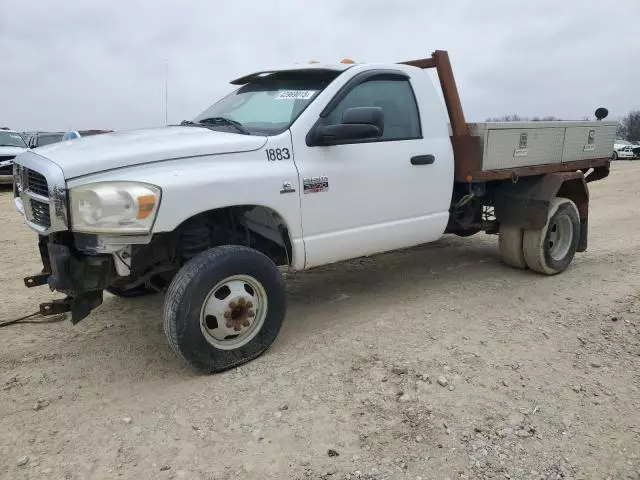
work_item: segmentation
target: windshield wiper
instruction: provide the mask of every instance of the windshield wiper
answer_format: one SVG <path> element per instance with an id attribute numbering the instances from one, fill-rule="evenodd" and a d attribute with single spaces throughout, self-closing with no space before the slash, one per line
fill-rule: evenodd
<path id="1" fill-rule="evenodd" d="M 224 117 L 212 117 L 203 119 L 198 123 L 208 124 L 206 123 L 217 124 L 215 123 L 222 124 L 232 126 L 236 128 L 240 132 L 247 135 L 251 135 L 251 132 L 244 127 L 240 122 Z"/>
<path id="2" fill-rule="evenodd" d="M 21 148 L 25 148 L 27 147 L 18 146 L 20 145 L 6 144 L 0 144 L 0 147 L 12 147 Z"/>
<path id="3" fill-rule="evenodd" d="M 210 117 L 201 120 L 198 122 L 194 122 L 185 120 L 181 122 L 181 125 L 192 126 L 219 125 L 231 126 L 235 128 L 241 133 L 248 135 L 251 135 L 251 132 L 243 126 L 240 122 L 224 117 Z"/>

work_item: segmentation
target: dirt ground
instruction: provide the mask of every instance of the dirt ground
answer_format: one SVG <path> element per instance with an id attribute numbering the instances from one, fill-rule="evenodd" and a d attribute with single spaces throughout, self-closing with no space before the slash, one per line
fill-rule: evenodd
<path id="1" fill-rule="evenodd" d="M 564 274 L 551 278 L 506 268 L 498 262 L 496 237 L 481 235 L 466 239 L 449 236 L 434 244 L 294 275 L 289 281 L 289 309 L 284 328 L 272 348 L 257 360 L 229 372 L 210 376 L 198 376 L 176 358 L 164 340 L 161 323 L 161 297 L 127 300 L 107 296 L 104 305 L 76 327 L 67 322 L 43 325 L 17 324 L 0 330 L 0 479 L 239 479 L 430 479 L 489 478 L 534 479 L 639 479 L 640 471 L 640 162 L 617 163 L 609 179 L 591 184 L 590 246 Z M 10 206 L 10 192 L 0 192 L 1 287 L 0 320 L 25 315 L 52 296 L 45 287 L 27 290 L 21 278 L 40 270 L 35 238 Z"/>

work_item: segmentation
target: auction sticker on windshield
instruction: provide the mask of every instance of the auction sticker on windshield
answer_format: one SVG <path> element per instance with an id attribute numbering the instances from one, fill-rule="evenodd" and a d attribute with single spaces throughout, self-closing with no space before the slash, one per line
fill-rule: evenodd
<path id="1" fill-rule="evenodd" d="M 286 100 L 310 100 L 317 91 L 318 90 L 284 90 L 279 92 L 275 99 Z"/>

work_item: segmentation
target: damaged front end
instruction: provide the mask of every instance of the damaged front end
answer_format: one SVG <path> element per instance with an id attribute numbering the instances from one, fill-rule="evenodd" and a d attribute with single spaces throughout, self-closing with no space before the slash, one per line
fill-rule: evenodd
<path id="1" fill-rule="evenodd" d="M 39 248 L 44 270 L 38 275 L 27 277 L 23 280 L 28 288 L 47 284 L 51 289 L 66 294 L 66 298 L 40 304 L 40 314 L 45 315 L 54 315 L 71 312 L 71 321 L 74 325 L 86 317 L 95 308 L 102 304 L 103 298 L 103 291 L 118 278 L 112 255 L 86 255 L 76 249 L 73 245 L 73 238 L 71 234 L 53 234 L 49 236 L 39 236 Z"/>
<path id="2" fill-rule="evenodd" d="M 103 290 L 118 289 L 122 292 L 143 285 L 150 289 L 159 290 L 165 287 L 164 276 L 175 270 L 172 239 L 168 236 L 162 235 L 152 236 L 147 229 L 129 230 L 126 234 L 108 233 L 104 225 L 99 225 L 105 233 L 97 234 L 82 230 L 82 212 L 78 213 L 78 201 L 72 206 L 73 188 L 69 194 L 62 170 L 57 164 L 32 152 L 27 152 L 18 157 L 14 167 L 14 207 L 24 216 L 26 224 L 39 235 L 38 245 L 44 269 L 39 273 L 24 279 L 26 287 L 48 285 L 51 289 L 65 294 L 66 298 L 40 304 L 41 315 L 54 315 L 70 312 L 72 323 L 76 324 L 103 302 Z M 139 223 L 146 222 L 150 225 L 157 206 L 158 199 L 144 196 L 146 203 L 132 201 L 128 203 L 126 187 L 140 192 L 141 187 L 137 185 L 120 184 L 96 184 L 102 191 L 117 190 L 118 195 L 110 195 L 119 203 L 125 197 L 125 212 L 132 207 L 147 209 L 138 213 Z M 91 203 L 83 200 L 83 207 Z M 76 220 L 72 222 L 74 212 Z"/>

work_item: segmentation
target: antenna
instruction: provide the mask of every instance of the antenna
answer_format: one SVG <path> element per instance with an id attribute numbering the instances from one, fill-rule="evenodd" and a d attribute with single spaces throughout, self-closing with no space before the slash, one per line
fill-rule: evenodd
<path id="1" fill-rule="evenodd" d="M 165 126 L 168 125 L 168 60 L 165 60 L 165 65 L 164 92 L 164 118 Z"/>

